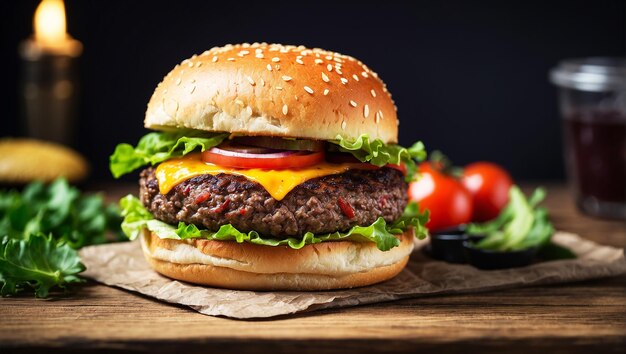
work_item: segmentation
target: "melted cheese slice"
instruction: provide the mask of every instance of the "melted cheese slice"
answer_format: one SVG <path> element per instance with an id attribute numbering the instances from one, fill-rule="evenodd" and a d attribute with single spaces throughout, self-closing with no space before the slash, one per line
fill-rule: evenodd
<path id="1" fill-rule="evenodd" d="M 216 175 L 220 173 L 239 175 L 243 176 L 262 185 L 274 199 L 281 200 L 295 187 L 310 179 L 329 175 L 342 173 L 352 168 L 357 168 L 358 164 L 348 163 L 337 164 L 321 163 L 307 168 L 278 170 L 252 169 L 242 169 L 225 167 L 203 162 L 199 154 L 191 154 L 181 158 L 171 159 L 161 163 L 156 170 L 156 176 L 161 194 L 166 194 L 176 185 L 195 176 L 206 174 Z"/>

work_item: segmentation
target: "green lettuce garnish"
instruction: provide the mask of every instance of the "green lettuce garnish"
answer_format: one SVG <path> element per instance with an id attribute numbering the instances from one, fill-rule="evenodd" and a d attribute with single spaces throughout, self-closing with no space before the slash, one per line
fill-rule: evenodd
<path id="1" fill-rule="evenodd" d="M 1 296 L 13 295 L 28 288 L 34 289 L 37 297 L 47 297 L 50 288 L 55 287 L 65 289 L 68 284 L 83 282 L 77 275 L 86 269 L 81 262 L 77 252 L 64 242 L 55 240 L 52 236 L 46 236 L 39 233 L 31 235 L 26 239 L 12 239 L 5 235 L 0 241 L 0 282 L 2 286 L 0 292 Z"/>
<path id="2" fill-rule="evenodd" d="M 199 148 L 202 151 L 218 145 L 230 135 L 226 133 L 214 133 L 202 132 L 187 130 L 189 131 L 169 132 L 153 132 L 146 135 L 141 138 L 136 147 L 129 144 L 124 143 L 117 145 L 115 151 L 110 157 L 110 169 L 114 177 L 118 178 L 123 175 L 131 172 L 145 165 L 154 165 L 169 159 L 183 156 Z"/>
<path id="3" fill-rule="evenodd" d="M 12 239 L 27 239 L 30 235 L 39 233 L 53 236 L 55 240 L 64 242 L 75 249 L 94 244 L 100 244 L 115 240 L 120 240 L 124 237 L 121 233 L 119 211 L 115 205 L 106 205 L 102 195 L 94 194 L 81 194 L 77 188 L 70 186 L 65 179 L 60 178 L 47 185 L 41 182 L 34 182 L 28 185 L 20 192 L 16 190 L 0 191 L 0 237 L 7 236 Z M 113 239 L 106 235 L 107 230 L 111 230 Z"/>
<path id="4" fill-rule="evenodd" d="M 518 186 L 512 186 L 509 191 L 509 202 L 496 219 L 482 224 L 469 224 L 468 233 L 475 235 L 484 235 L 485 237 L 475 244 L 475 248 L 498 251 L 510 251 L 521 250 L 534 247 L 543 247 L 549 244 L 554 228 L 551 223 L 547 209 L 537 205 L 545 198 L 546 192 L 541 188 L 537 188 L 528 201 Z"/>
<path id="5" fill-rule="evenodd" d="M 68 284 L 80 282 L 78 274 L 84 270 L 76 250 L 84 246 L 122 240 L 124 236 L 120 227 L 121 219 L 117 205 L 105 203 L 102 195 L 82 193 L 63 179 L 58 179 L 49 184 L 34 182 L 26 186 L 21 192 L 16 190 L 0 190 L 0 295 L 5 296 L 28 290 L 34 290 L 37 297 L 46 297 L 51 287 L 66 289 Z"/>
<path id="6" fill-rule="evenodd" d="M 200 229 L 196 225 L 180 222 L 176 227 L 155 219 L 136 197 L 129 195 L 121 199 L 120 205 L 124 219 L 122 226 L 124 233 L 132 240 L 138 237 L 142 229 L 146 228 L 155 233 L 161 238 L 176 239 L 202 238 L 212 240 L 244 242 L 268 246 L 288 246 L 294 249 L 299 249 L 309 244 L 331 241 L 374 242 L 381 251 L 386 251 L 399 245 L 399 240 L 394 235 L 402 232 L 411 226 L 415 228 L 416 237 L 422 239 L 426 237 L 428 232 L 424 226 L 428 219 L 428 212 L 420 214 L 416 204 L 412 203 L 407 207 L 403 216 L 393 223 L 388 225 L 382 217 L 377 219 L 374 223 L 368 226 L 356 226 L 345 232 L 337 232 L 319 235 L 307 232 L 300 238 L 274 239 L 265 237 L 254 231 L 245 233 L 238 230 L 230 224 L 224 225 L 216 232 Z"/>
<path id="7" fill-rule="evenodd" d="M 403 163 L 407 169 L 407 181 L 411 181 L 416 172 L 416 161 L 423 161 L 427 154 L 424 145 L 420 140 L 407 149 L 397 144 L 385 144 L 381 139 L 375 139 L 371 141 L 368 134 L 362 134 L 354 141 L 348 140 L 339 135 L 335 139 L 329 142 L 337 145 L 340 151 L 352 154 L 356 158 L 362 162 L 367 162 L 380 167 L 389 164 L 398 164 Z"/>

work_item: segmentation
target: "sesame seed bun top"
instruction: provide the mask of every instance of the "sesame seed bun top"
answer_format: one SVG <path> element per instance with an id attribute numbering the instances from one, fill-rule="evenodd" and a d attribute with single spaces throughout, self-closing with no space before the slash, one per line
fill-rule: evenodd
<path id="1" fill-rule="evenodd" d="M 240 135 L 274 136 L 328 140 L 335 139 L 338 134 L 352 140 L 362 134 L 368 134 L 373 139 L 378 138 L 387 143 L 397 143 L 398 125 L 395 105 L 385 86 L 376 73 L 355 58 L 319 49 L 309 49 L 302 46 L 289 46 L 261 43 L 245 44 L 216 47 L 185 60 L 174 68 L 157 87 L 148 105 L 145 122 L 147 128 L 162 130 L 185 128 L 232 133 Z"/>

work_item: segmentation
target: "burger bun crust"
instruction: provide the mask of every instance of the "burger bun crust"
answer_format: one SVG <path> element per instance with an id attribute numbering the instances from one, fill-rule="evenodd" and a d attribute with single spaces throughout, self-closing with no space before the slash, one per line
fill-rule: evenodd
<path id="1" fill-rule="evenodd" d="M 414 231 L 411 229 L 398 236 L 401 244 L 385 252 L 378 250 L 375 244 L 370 242 L 359 243 L 347 241 L 329 242 L 307 245 L 298 250 L 285 246 L 276 247 L 229 241 L 218 241 L 198 239 L 182 240 L 162 239 L 145 229 L 140 237 L 145 258 L 156 271 L 170 278 L 198 284 L 224 288 L 246 290 L 281 290 L 304 291 L 350 288 L 370 285 L 393 278 L 405 267 L 413 247 Z"/>
<path id="2" fill-rule="evenodd" d="M 277 44 L 256 43 L 216 47 L 185 60 L 174 68 L 157 87 L 148 105 L 144 124 L 147 128 L 166 131 L 184 128 L 249 136 L 269 136 L 326 140 L 332 140 L 340 136 L 354 141 L 362 134 L 368 134 L 371 139 L 380 139 L 385 143 L 398 143 L 398 125 L 395 105 L 385 85 L 372 70 L 356 59 L 345 55 L 320 49 L 309 49 L 302 46 L 285 46 Z"/>

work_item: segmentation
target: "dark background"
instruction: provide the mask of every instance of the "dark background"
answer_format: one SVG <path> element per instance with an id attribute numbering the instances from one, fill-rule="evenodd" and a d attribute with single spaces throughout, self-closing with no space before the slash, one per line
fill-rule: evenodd
<path id="1" fill-rule="evenodd" d="M 401 144 L 408 145 L 417 139 L 423 140 L 429 150 L 441 149 L 459 164 L 480 160 L 492 160 L 507 167 L 516 179 L 562 179 L 564 174 L 556 90 L 547 80 L 548 71 L 564 58 L 591 56 L 625 56 L 625 1 L 432 1 L 415 4 L 388 2 L 277 2 L 151 1 L 66 1 L 69 33 L 84 43 L 81 72 L 83 89 L 77 148 L 92 161 L 94 181 L 112 179 L 107 169 L 108 156 L 119 142 L 135 143 L 146 132 L 142 125 L 146 105 L 156 84 L 180 61 L 213 46 L 229 43 L 264 41 L 320 47 L 355 56 L 378 72 L 392 93 L 399 109 Z M 32 34 L 32 17 L 38 1 L 5 1 L 0 5 L 2 75 L 0 136 L 23 135 L 17 88 L 21 66 L 17 53 L 18 43 Z"/>

